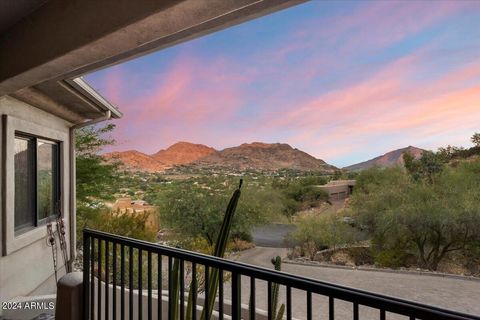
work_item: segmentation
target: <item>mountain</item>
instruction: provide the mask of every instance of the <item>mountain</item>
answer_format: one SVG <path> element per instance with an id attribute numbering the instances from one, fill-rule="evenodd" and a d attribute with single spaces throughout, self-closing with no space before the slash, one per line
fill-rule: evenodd
<path id="1" fill-rule="evenodd" d="M 133 171 L 146 171 L 151 172 L 164 171 L 168 167 L 167 164 L 161 162 L 151 156 L 135 150 L 128 150 L 130 151 L 117 152 L 113 152 L 102 155 L 109 162 L 115 162 L 117 161 L 122 163 L 122 168 Z"/>
<path id="2" fill-rule="evenodd" d="M 178 142 L 171 146 L 165 150 L 161 150 L 151 156 L 151 157 L 160 162 L 170 165 L 175 165 L 188 164 L 206 156 L 217 153 L 216 149 L 200 144 L 195 144 L 187 142 Z"/>
<path id="3" fill-rule="evenodd" d="M 159 172 L 177 165 L 187 164 L 210 154 L 217 152 L 215 149 L 200 144 L 196 144 L 185 142 L 178 142 L 165 150 L 161 150 L 154 154 L 150 155 L 134 150 L 119 152 L 114 152 L 105 154 L 102 156 L 110 162 L 117 161 L 122 162 L 122 167 L 127 170 L 136 171 Z"/>
<path id="4" fill-rule="evenodd" d="M 148 155 L 134 150 L 122 152 L 114 152 L 105 154 L 104 158 L 110 161 L 116 160 L 122 162 L 125 169 L 135 171 L 147 171 L 152 172 L 163 171 L 169 168 L 180 165 L 198 168 L 207 168 L 220 167 L 237 170 L 252 169 L 271 171 L 281 169 L 292 169 L 304 171 L 317 171 L 334 172 L 337 168 L 328 164 L 324 161 L 316 158 L 287 144 L 275 143 L 271 144 L 256 142 L 248 144 L 246 143 L 236 147 L 229 148 L 219 151 L 204 145 L 185 142 L 179 142 L 164 150 L 161 150 L 154 154 Z"/>
<path id="5" fill-rule="evenodd" d="M 398 165 L 403 166 L 403 154 L 407 152 L 411 153 L 416 159 L 420 158 L 425 150 L 411 146 L 407 146 L 409 147 L 399 149 L 386 153 L 383 155 L 364 162 L 359 163 L 342 168 L 351 171 L 358 171 L 370 168 L 374 166 L 383 167 L 393 167 Z"/>
<path id="6" fill-rule="evenodd" d="M 249 144 L 246 143 L 239 146 L 225 149 L 200 159 L 191 165 L 199 167 L 221 167 L 244 170 L 245 169 L 254 169 L 271 171 L 285 168 L 306 171 L 321 171 L 334 172 L 337 168 L 328 164 L 324 161 L 316 158 L 287 144 L 277 143 L 270 144 L 258 142 L 254 142 Z"/>

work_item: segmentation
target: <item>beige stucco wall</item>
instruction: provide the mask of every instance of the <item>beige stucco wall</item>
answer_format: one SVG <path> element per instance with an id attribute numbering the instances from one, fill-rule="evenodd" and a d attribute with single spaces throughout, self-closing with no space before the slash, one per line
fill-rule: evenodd
<path id="1" fill-rule="evenodd" d="M 70 123 L 46 112 L 26 104 L 8 96 L 2 96 L 0 100 L 0 114 L 2 118 L 0 125 L 0 148 L 2 156 L 1 169 L 0 174 L 0 205 L 1 211 L 0 228 L 1 232 L 0 243 L 1 250 L 0 261 L 0 301 L 7 301 L 13 297 L 54 293 L 56 288 L 53 274 L 52 249 L 47 246 L 46 239 L 47 233 L 45 224 L 27 232 L 19 247 L 10 247 L 6 245 L 13 235 L 13 230 L 7 226 L 8 219 L 12 219 L 14 213 L 12 209 L 11 201 L 14 190 L 11 177 L 14 176 L 6 170 L 13 168 L 8 161 L 14 158 L 6 155 L 7 146 L 11 137 L 4 132 L 11 130 L 4 127 L 6 123 L 21 123 L 27 134 L 30 128 L 36 133 L 45 130 L 45 137 L 54 132 L 56 137 L 62 137 L 61 150 L 61 175 L 62 179 L 61 196 L 61 204 L 67 232 L 67 242 L 69 237 L 70 215 L 69 208 L 70 190 L 69 185 L 70 181 L 69 172 L 69 147 Z M 58 252 L 58 261 L 59 277 L 65 273 L 60 249 Z M 6 118 L 15 120 L 12 122 L 6 122 Z M 52 229 L 56 230 L 55 224 Z"/>

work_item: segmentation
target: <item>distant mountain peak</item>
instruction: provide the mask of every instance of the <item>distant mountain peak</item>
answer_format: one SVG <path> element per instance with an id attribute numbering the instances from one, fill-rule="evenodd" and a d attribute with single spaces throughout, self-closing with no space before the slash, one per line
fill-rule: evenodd
<path id="1" fill-rule="evenodd" d="M 241 147 L 260 148 L 268 148 L 283 147 L 287 147 L 293 149 L 291 146 L 285 143 L 272 143 L 256 142 L 253 142 L 249 143 L 244 143 L 237 147 Z"/>
<path id="2" fill-rule="evenodd" d="M 209 155 L 218 151 L 215 149 L 202 144 L 197 144 L 184 141 L 180 141 L 163 150 L 161 150 L 151 156 L 158 161 L 172 165 L 176 165 L 187 164 Z"/>
<path id="3" fill-rule="evenodd" d="M 155 159 L 148 155 L 136 150 L 129 150 L 121 152 L 112 152 L 104 154 L 103 157 L 109 162 L 121 162 L 124 169 L 135 171 L 142 171 L 153 172 L 164 171 L 167 167 L 167 165 Z"/>
<path id="4" fill-rule="evenodd" d="M 403 148 L 397 149 L 386 153 L 382 155 L 369 160 L 352 165 L 342 168 L 351 171 L 357 171 L 364 170 L 370 168 L 374 166 L 385 167 L 404 166 L 403 158 L 403 154 L 408 152 L 413 155 L 416 159 L 420 158 L 425 150 L 420 148 L 415 147 L 410 145 L 410 146 Z"/>
<path id="5" fill-rule="evenodd" d="M 282 169 L 293 169 L 303 171 L 316 171 L 333 172 L 336 168 L 328 164 L 324 161 L 316 158 L 302 151 L 293 148 L 289 145 L 284 143 L 273 143 L 254 142 L 250 143 L 244 143 L 238 146 L 228 148 L 198 160 L 193 165 L 200 167 L 223 167 L 242 170 L 249 169 L 256 169 L 270 171 Z"/>

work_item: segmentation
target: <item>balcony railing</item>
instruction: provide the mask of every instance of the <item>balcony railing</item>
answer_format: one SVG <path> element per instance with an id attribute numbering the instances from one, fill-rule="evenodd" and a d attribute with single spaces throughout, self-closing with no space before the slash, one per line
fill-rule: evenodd
<path id="1" fill-rule="evenodd" d="M 84 319 L 175 319 L 174 306 L 179 306 L 178 319 L 185 320 L 188 314 L 192 320 L 200 319 L 202 308 L 207 308 L 210 291 L 211 271 L 217 269 L 219 276 L 215 305 L 212 317 L 219 319 L 272 319 L 275 312 L 272 301 L 274 293 L 272 287 L 276 284 L 282 287 L 281 293 L 285 306 L 285 318 L 289 320 L 301 317 L 308 319 L 358 319 L 365 314 L 370 319 L 480 319 L 479 317 L 342 286 L 206 255 L 91 230 L 84 230 Z M 174 292 L 175 261 L 179 267 L 180 290 L 178 295 Z M 199 293 L 194 296 L 188 305 L 188 290 Z M 340 304 L 343 312 L 337 312 Z M 194 288 L 189 288 L 189 283 L 193 283 Z M 195 311 L 188 313 L 187 307 Z M 261 306 L 267 310 L 262 313 Z"/>

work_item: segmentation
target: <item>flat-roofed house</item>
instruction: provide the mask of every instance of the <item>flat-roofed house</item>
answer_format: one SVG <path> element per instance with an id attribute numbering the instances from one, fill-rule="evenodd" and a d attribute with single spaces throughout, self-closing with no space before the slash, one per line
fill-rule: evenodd
<path id="1" fill-rule="evenodd" d="M 149 229 L 155 231 L 159 231 L 159 224 L 158 217 L 155 213 L 156 211 L 156 207 L 152 205 L 149 205 L 146 201 L 142 200 L 133 200 L 129 197 L 122 198 L 118 198 L 115 202 L 112 207 L 112 211 L 121 214 L 133 214 L 131 215 L 140 214 L 148 214 L 145 222 L 145 226 Z"/>
<path id="2" fill-rule="evenodd" d="M 326 191 L 329 195 L 330 200 L 340 200 L 345 199 L 351 195 L 353 191 L 356 181 L 354 180 L 333 180 L 326 184 L 318 186 L 320 188 Z"/>

